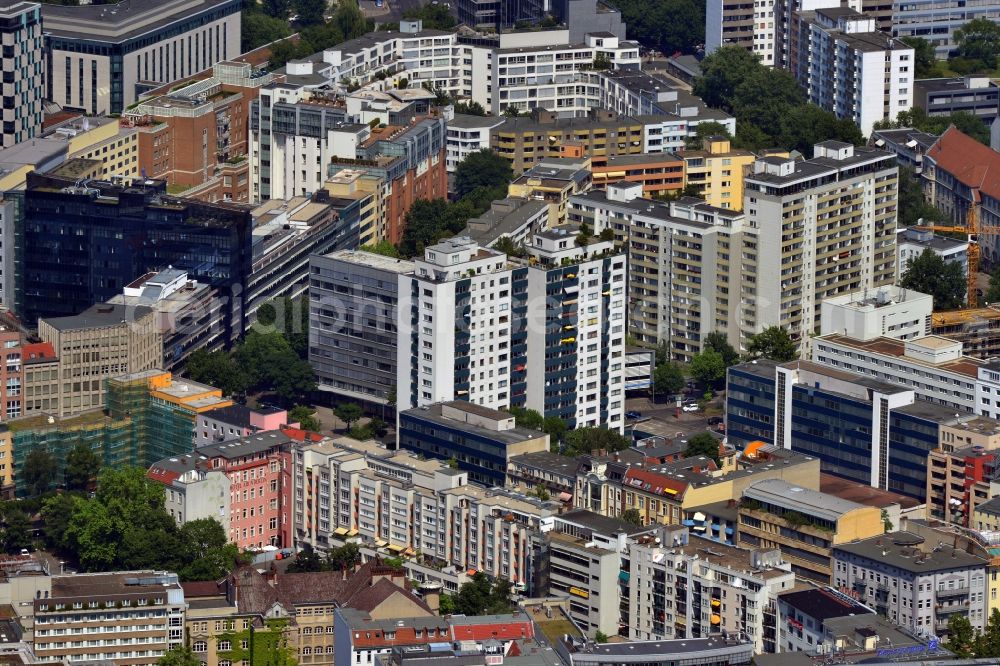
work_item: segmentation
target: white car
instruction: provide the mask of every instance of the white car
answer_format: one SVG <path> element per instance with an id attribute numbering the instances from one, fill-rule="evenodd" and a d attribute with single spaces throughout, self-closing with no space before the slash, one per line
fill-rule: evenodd
<path id="1" fill-rule="evenodd" d="M 687 412 L 695 412 L 699 411 L 699 406 L 695 403 L 689 403 L 682 406 L 682 411 Z"/>

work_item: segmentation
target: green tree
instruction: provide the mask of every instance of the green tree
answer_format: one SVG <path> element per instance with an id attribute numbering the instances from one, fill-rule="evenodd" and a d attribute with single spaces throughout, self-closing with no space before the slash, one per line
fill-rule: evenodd
<path id="1" fill-rule="evenodd" d="M 711 433 L 703 432 L 695 435 L 689 438 L 684 454 L 685 457 L 694 457 L 702 455 L 710 458 L 718 464 L 720 463 L 720 457 L 719 453 L 720 443 Z"/>
<path id="2" fill-rule="evenodd" d="M 26 513 L 18 507 L 9 507 L 4 509 L 4 522 L 2 536 L 2 543 L 4 551 L 9 554 L 15 554 L 26 548 L 30 547 L 32 542 L 30 522 Z"/>
<path id="3" fill-rule="evenodd" d="M 292 34 L 292 30 L 288 23 L 287 19 L 281 19 L 273 17 L 261 12 L 244 11 L 241 20 L 241 48 L 244 53 L 285 38 Z"/>
<path id="4" fill-rule="evenodd" d="M 291 4 L 290 0 L 261 0 L 260 7 L 266 15 L 280 19 L 286 22 L 291 8 Z M 251 3 L 251 7 L 256 6 L 256 3 Z"/>
<path id="5" fill-rule="evenodd" d="M 898 223 L 903 226 L 913 226 L 919 223 L 926 224 L 932 224 L 945 220 L 945 215 L 937 208 L 926 202 L 923 194 L 920 177 L 910 167 L 900 166 L 899 173 Z"/>
<path id="6" fill-rule="evenodd" d="M 355 564 L 361 563 L 361 553 L 358 545 L 354 543 L 347 543 L 342 546 L 330 550 L 327 557 L 327 564 L 330 570 L 340 570 L 353 568 Z"/>
<path id="7" fill-rule="evenodd" d="M 178 571 L 183 581 L 219 580 L 232 570 L 240 559 L 240 554 L 235 544 L 230 544 L 223 526 L 213 518 L 205 518 L 186 522 L 179 530 L 179 540 L 183 545 L 188 562 Z"/>
<path id="8" fill-rule="evenodd" d="M 298 16 L 297 25 L 304 27 L 325 23 L 324 15 L 327 4 L 326 0 L 294 0 L 294 6 Z M 338 9 L 346 4 L 350 4 L 350 0 L 338 0 Z"/>
<path id="9" fill-rule="evenodd" d="M 531 409 L 526 409 L 519 407 L 513 407 L 508 411 L 515 418 L 516 426 L 537 430 L 543 430 L 544 426 L 544 418 L 538 411 Z"/>
<path id="10" fill-rule="evenodd" d="M 713 349 L 705 349 L 705 350 L 693 356 L 689 365 L 691 376 L 704 385 L 712 385 L 725 377 L 726 366 L 721 354 Z"/>
<path id="11" fill-rule="evenodd" d="M 689 136 L 685 139 L 686 149 L 702 149 L 705 137 L 719 136 L 731 138 L 730 132 L 726 126 L 721 123 L 714 121 L 699 122 L 695 127 L 695 136 Z"/>
<path id="12" fill-rule="evenodd" d="M 1000 610 L 994 608 L 990 614 L 984 632 L 977 637 L 975 643 L 975 656 L 980 659 L 996 658 L 1000 658 Z"/>
<path id="13" fill-rule="evenodd" d="M 978 18 L 967 22 L 960 28 L 955 31 L 954 36 L 959 56 L 972 60 L 980 60 L 989 70 L 997 67 L 997 57 L 1000 52 L 1000 27 L 992 20 L 985 18 Z"/>
<path id="14" fill-rule="evenodd" d="M 344 39 L 355 39 L 369 32 L 371 27 L 365 18 L 356 0 L 338 0 L 337 8 L 332 17 L 331 23 L 338 27 Z M 318 0 L 324 3 L 326 0 Z"/>
<path id="15" fill-rule="evenodd" d="M 727 337 L 723 333 L 716 331 L 708 334 L 703 343 L 703 348 L 713 350 L 719 353 L 722 357 L 724 365 L 728 367 L 737 363 L 740 357 L 738 352 L 729 342 Z"/>
<path id="16" fill-rule="evenodd" d="M 352 424 L 358 421 L 363 415 L 361 407 L 354 403 L 342 403 L 335 408 L 334 413 L 336 417 L 345 423 L 345 430 L 350 430 Z"/>
<path id="17" fill-rule="evenodd" d="M 67 454 L 64 476 L 64 483 L 67 490 L 72 491 L 86 491 L 91 489 L 101 468 L 101 460 L 93 450 L 84 443 L 80 443 Z"/>
<path id="18" fill-rule="evenodd" d="M 502 252 L 510 257 L 523 257 L 527 254 L 523 246 L 514 243 L 509 236 L 502 236 L 493 243 L 493 249 Z"/>
<path id="19" fill-rule="evenodd" d="M 900 281 L 900 286 L 929 294 L 933 297 L 933 306 L 935 311 L 955 309 L 961 306 L 965 299 L 967 288 L 966 277 L 960 264 L 956 262 L 946 262 L 929 248 L 920 255 L 909 261 Z"/>
<path id="20" fill-rule="evenodd" d="M 529 492 L 542 501 L 548 501 L 551 497 L 551 496 L 548 490 L 544 485 L 538 484 Z"/>
<path id="21" fill-rule="evenodd" d="M 202 348 L 192 353 L 186 361 L 185 374 L 194 381 L 208 384 L 219 389 L 226 395 L 239 395 L 244 393 L 248 390 L 250 381 L 248 375 L 240 365 L 235 362 L 230 354 L 224 351 L 218 351 L 210 352 Z"/>
<path id="22" fill-rule="evenodd" d="M 512 171 L 510 162 L 490 149 L 483 149 L 470 154 L 457 165 L 455 173 L 455 192 L 460 197 L 464 197 L 479 187 L 493 188 L 498 187 L 506 187 L 512 177 Z"/>
<path id="23" fill-rule="evenodd" d="M 305 543 L 292 562 L 287 566 L 287 573 L 306 573 L 323 571 L 327 569 L 327 566 L 323 559 L 313 548 L 310 543 Z"/>
<path id="24" fill-rule="evenodd" d="M 733 111 L 732 103 L 736 95 L 738 87 L 762 66 L 758 58 L 744 48 L 737 46 L 723 46 L 704 58 L 700 64 L 701 76 L 694 80 L 693 93 L 702 99 L 707 107 L 720 108 L 729 112 Z"/>
<path id="25" fill-rule="evenodd" d="M 777 145 L 806 154 L 811 154 L 815 144 L 828 140 L 835 140 L 858 145 L 864 144 L 864 138 L 858 126 L 851 119 L 839 119 L 836 115 L 813 104 L 805 104 L 797 106 L 791 106 L 780 119 L 780 130 L 775 139 Z"/>
<path id="26" fill-rule="evenodd" d="M 321 432 L 321 425 L 319 421 L 316 417 L 316 410 L 305 405 L 297 405 L 290 410 L 288 414 L 289 421 L 299 423 L 302 429 L 314 432 Z"/>
<path id="27" fill-rule="evenodd" d="M 55 458 L 47 450 L 35 449 L 27 456 L 23 470 L 18 470 L 24 479 L 28 491 L 31 496 L 38 496 L 48 492 L 57 478 L 57 464 Z"/>
<path id="28" fill-rule="evenodd" d="M 397 247 L 387 240 L 382 240 L 377 243 L 360 247 L 360 250 L 392 258 L 402 258 Z"/>
<path id="29" fill-rule="evenodd" d="M 622 19 L 628 27 L 630 39 L 634 39 L 645 45 L 656 48 L 668 56 L 677 52 L 686 53 L 695 53 L 697 48 L 705 41 L 705 3 L 694 0 L 659 0 L 655 3 L 642 0 L 616 0 L 615 5 L 622 14 Z"/>
<path id="30" fill-rule="evenodd" d="M 585 427 L 568 431 L 565 435 L 563 454 L 573 457 L 590 453 L 595 450 L 618 451 L 628 448 L 630 441 L 625 437 L 607 428 L 593 427 Z"/>
<path id="31" fill-rule="evenodd" d="M 656 366 L 653 372 L 653 388 L 655 393 L 662 395 L 677 393 L 685 386 L 685 378 L 681 368 L 677 363 L 667 362 Z"/>
<path id="32" fill-rule="evenodd" d="M 984 296 L 984 301 L 989 304 L 1000 302 L 1000 267 L 998 267 L 990 276 L 988 288 Z"/>
<path id="33" fill-rule="evenodd" d="M 972 625 L 968 618 L 964 615 L 955 613 L 950 616 L 948 623 L 948 640 L 943 645 L 961 659 L 965 659 L 973 657 L 973 648 L 975 639 Z"/>
<path id="34" fill-rule="evenodd" d="M 65 536 L 72 514 L 75 508 L 75 496 L 67 493 L 52 495 L 43 502 L 40 513 L 43 521 L 43 535 L 48 546 L 63 551 L 69 550 Z"/>
<path id="35" fill-rule="evenodd" d="M 880 513 L 880 517 L 883 523 L 884 531 L 889 532 L 893 531 L 894 526 L 889 516 L 887 509 L 883 508 Z"/>
<path id="36" fill-rule="evenodd" d="M 469 581 L 463 584 L 452 598 L 453 612 L 470 616 L 476 615 L 509 613 L 514 607 L 510 597 L 511 589 L 509 581 L 500 579 L 492 583 L 488 577 L 482 572 L 477 572 Z"/>
<path id="37" fill-rule="evenodd" d="M 474 101 L 463 102 L 457 102 L 454 106 L 454 110 L 456 114 L 460 114 L 476 116 L 486 116 L 487 113 L 483 106 L 478 102 Z"/>
<path id="38" fill-rule="evenodd" d="M 422 20 L 424 29 L 441 30 L 448 31 L 455 27 L 457 22 L 448 7 L 443 3 L 436 4 L 426 4 L 418 8 L 408 10 L 403 13 L 403 17 L 409 19 L 418 19 Z"/>
<path id="39" fill-rule="evenodd" d="M 202 666 L 200 661 L 190 647 L 186 646 L 178 645 L 172 648 L 157 660 L 157 666 Z"/>
<path id="40" fill-rule="evenodd" d="M 642 517 L 638 509 L 631 508 L 624 511 L 621 515 L 622 520 L 633 525 L 639 526 L 643 525 Z"/>
<path id="41" fill-rule="evenodd" d="M 934 47 L 925 39 L 920 37 L 910 36 L 901 38 L 903 42 L 914 49 L 915 69 L 915 74 L 917 78 L 925 78 L 930 76 L 936 65 L 936 56 Z"/>
<path id="42" fill-rule="evenodd" d="M 511 118 L 516 118 L 522 116 L 521 110 L 517 107 L 513 105 L 509 105 L 503 110 L 502 114 L 504 117 Z M 525 115 L 529 115 L 527 112 Z"/>
<path id="43" fill-rule="evenodd" d="M 609 637 L 603 632 L 599 630 L 595 632 L 595 642 L 599 644 L 608 643 Z"/>
<path id="44" fill-rule="evenodd" d="M 543 431 L 550 436 L 550 445 L 556 450 L 558 450 L 558 443 L 561 442 L 568 430 L 566 423 L 558 417 L 552 416 L 545 418 L 543 424 Z"/>
<path id="45" fill-rule="evenodd" d="M 779 326 L 771 326 L 750 338 L 747 345 L 748 357 L 753 358 L 766 358 L 781 363 L 794 360 L 799 356 L 796 344 L 791 338 L 785 329 Z"/>
<path id="46" fill-rule="evenodd" d="M 94 497 L 89 500 L 77 497 L 63 538 L 69 549 L 76 552 L 81 567 L 88 571 L 127 570 L 147 568 L 163 568 L 176 570 L 180 563 L 183 547 L 179 540 L 177 526 L 164 507 L 164 489 L 162 485 L 147 478 L 143 468 L 110 469 L 106 468 L 99 475 Z"/>

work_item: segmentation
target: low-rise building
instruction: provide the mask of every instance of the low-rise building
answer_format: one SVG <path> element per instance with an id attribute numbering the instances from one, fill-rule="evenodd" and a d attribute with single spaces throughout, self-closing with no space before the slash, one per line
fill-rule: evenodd
<path id="1" fill-rule="evenodd" d="M 902 628 L 919 635 L 947 636 L 950 617 L 957 614 L 967 617 L 975 630 L 981 631 L 986 623 L 989 600 L 987 568 L 990 562 L 982 555 L 954 547 L 953 542 L 931 539 L 907 531 L 833 545 L 833 587 L 846 592 Z"/>
<path id="2" fill-rule="evenodd" d="M 595 188 L 602 188 L 611 182 L 641 183 L 644 197 L 661 197 L 680 192 L 685 186 L 684 159 L 676 153 L 669 152 L 620 155 L 593 162 L 592 169 L 593 184 Z"/>
<path id="3" fill-rule="evenodd" d="M 931 320 L 931 331 L 933 335 L 953 340 L 962 343 L 963 353 L 970 357 L 985 361 L 1000 356 L 1000 303 L 977 308 L 934 313 Z"/>
<path id="4" fill-rule="evenodd" d="M 203 519 L 213 519 L 221 524 L 226 534 L 230 534 L 231 498 L 231 479 L 221 470 L 214 470 L 205 466 L 206 458 L 196 453 L 187 453 L 160 460 L 148 469 L 147 476 L 165 486 L 164 497 L 166 510 L 179 526 L 186 522 Z"/>
<path id="5" fill-rule="evenodd" d="M 200 413 L 195 425 L 194 442 L 195 450 L 206 445 L 248 436 L 258 431 L 278 430 L 285 426 L 298 424 L 289 424 L 286 410 L 266 405 L 253 409 L 241 404 L 233 404 L 219 407 Z"/>
<path id="6" fill-rule="evenodd" d="M 579 464 L 577 460 L 560 454 L 547 451 L 540 451 L 511 457 L 508 463 L 506 485 L 528 489 L 540 486 L 546 488 L 549 492 L 563 500 L 565 495 L 571 495 L 575 487 L 577 470 Z"/>
<path id="7" fill-rule="evenodd" d="M 549 205 L 546 201 L 520 196 L 509 196 L 503 199 L 493 201 L 490 208 L 478 217 L 469 219 L 461 235 L 467 236 L 483 247 L 492 248 L 500 238 L 507 238 L 516 246 L 528 242 L 529 237 L 546 226 L 549 220 Z"/>
<path id="8" fill-rule="evenodd" d="M 730 635 L 723 634 L 708 638 L 621 642 L 597 644 L 588 641 L 576 640 L 562 641 L 556 649 L 567 656 L 570 666 L 609 666 L 640 661 L 651 666 L 667 666 L 678 663 L 747 665 L 752 663 L 754 655 L 754 643 L 740 634 Z"/>
<path id="9" fill-rule="evenodd" d="M 567 210 L 570 197 L 590 189 L 592 180 L 590 158 L 547 158 L 537 162 L 512 181 L 508 187 L 508 196 L 544 201 L 548 206 L 549 212 L 545 227 L 555 227 L 567 222 Z"/>
<path id="10" fill-rule="evenodd" d="M 929 452 L 927 458 L 927 483 L 926 506 L 927 518 L 941 520 L 972 528 L 976 527 L 971 520 L 977 507 L 994 496 L 992 484 L 997 466 L 997 451 L 1000 447 L 1000 422 L 986 417 L 967 416 L 941 427 L 939 447 Z"/>
<path id="11" fill-rule="evenodd" d="M 879 337 L 886 337 L 904 340 L 925 336 L 931 332 L 931 316 L 934 301 L 930 295 L 891 285 L 876 289 L 873 293 L 861 292 L 841 295 L 825 299 L 821 305 L 820 335 L 836 333 L 859 340 L 869 340 Z"/>
<path id="12" fill-rule="evenodd" d="M 479 116 L 454 113 L 447 121 L 446 170 L 451 178 L 459 164 L 471 153 L 490 148 L 491 134 L 503 126 L 507 119 L 503 117 L 489 116 Z"/>
<path id="13" fill-rule="evenodd" d="M 968 268 L 968 253 L 969 245 L 968 241 L 954 238 L 949 238 L 935 234 L 931 231 L 909 227 L 899 229 L 897 234 L 898 274 L 900 278 L 905 274 L 911 262 L 928 250 L 946 262 L 957 263 L 962 266 L 962 273 L 966 275 Z"/>
<path id="14" fill-rule="evenodd" d="M 923 167 L 923 156 L 933 145 L 937 141 L 938 136 L 910 128 L 888 129 L 873 130 L 869 139 L 869 145 L 895 154 L 899 166 L 911 169 L 918 175 L 922 173 Z"/>
<path id="15" fill-rule="evenodd" d="M 34 599 L 34 651 L 41 661 L 89 661 L 104 660 L 125 666 L 154 666 L 167 651 L 185 644 L 184 628 L 185 598 L 176 574 L 152 571 L 62 575 L 53 577 L 50 596 Z"/>
<path id="16" fill-rule="evenodd" d="M 399 429 L 398 446 L 434 458 L 456 461 L 458 469 L 468 471 L 471 480 L 488 485 L 503 485 L 511 458 L 523 454 L 549 450 L 549 437 L 540 431 L 517 427 L 512 415 L 464 401 L 452 401 L 404 411 L 399 414 Z"/>
<path id="17" fill-rule="evenodd" d="M 948 116 L 957 112 L 968 113 L 980 118 L 987 127 L 991 126 L 1000 113 L 1000 87 L 987 76 L 974 76 L 965 77 L 918 79 L 914 82 L 914 93 L 913 106 L 924 110 L 928 116 Z"/>
<path id="18" fill-rule="evenodd" d="M 797 576 L 822 583 L 831 582 L 831 549 L 841 543 L 883 534 L 885 527 L 879 509 L 840 499 L 820 492 L 799 487 L 779 479 L 769 479 L 755 483 L 744 490 L 739 509 L 739 540 L 741 545 L 752 548 L 779 549 Z"/>

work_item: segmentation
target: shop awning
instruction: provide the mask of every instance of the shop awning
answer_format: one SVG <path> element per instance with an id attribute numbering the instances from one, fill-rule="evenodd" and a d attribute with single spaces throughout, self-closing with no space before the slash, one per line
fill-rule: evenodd
<path id="1" fill-rule="evenodd" d="M 387 545 L 387 542 L 381 539 L 377 539 L 376 538 L 375 543 L 377 547 L 383 547 Z"/>
<path id="2" fill-rule="evenodd" d="M 334 534 L 340 536 L 342 536 L 347 535 L 348 531 L 347 527 L 346 529 L 341 527 L 334 530 Z"/>
<path id="3" fill-rule="evenodd" d="M 704 522 L 706 519 L 706 515 L 699 511 L 694 513 L 692 517 L 694 521 L 700 522 Z"/>
<path id="4" fill-rule="evenodd" d="M 389 550 L 395 553 L 399 553 L 403 552 L 404 548 L 405 547 L 394 544 L 391 544 L 387 546 Z"/>
<path id="5" fill-rule="evenodd" d="M 620 581 L 627 583 L 629 582 L 630 578 L 630 572 L 622 571 L 619 572 L 619 577 Z"/>
<path id="6" fill-rule="evenodd" d="M 357 529 L 353 528 L 352 528 L 347 532 L 347 536 L 355 536 L 359 533 Z"/>
<path id="7" fill-rule="evenodd" d="M 565 502 L 572 500 L 573 497 L 571 493 L 565 492 L 561 492 L 558 496 L 559 500 Z"/>
<path id="8" fill-rule="evenodd" d="M 410 548 L 406 548 L 404 552 L 404 554 L 409 555 L 407 556 L 412 556 L 416 554 L 414 550 Z"/>

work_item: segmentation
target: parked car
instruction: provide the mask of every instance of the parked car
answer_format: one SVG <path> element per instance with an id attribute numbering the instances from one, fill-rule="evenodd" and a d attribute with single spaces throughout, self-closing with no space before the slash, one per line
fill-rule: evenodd
<path id="1" fill-rule="evenodd" d="M 641 417 L 643 415 L 638 411 L 633 410 L 625 412 L 625 418 L 633 420 Z"/>
<path id="2" fill-rule="evenodd" d="M 697 403 L 687 403 L 682 406 L 682 410 L 685 412 L 696 412 L 700 409 Z"/>

